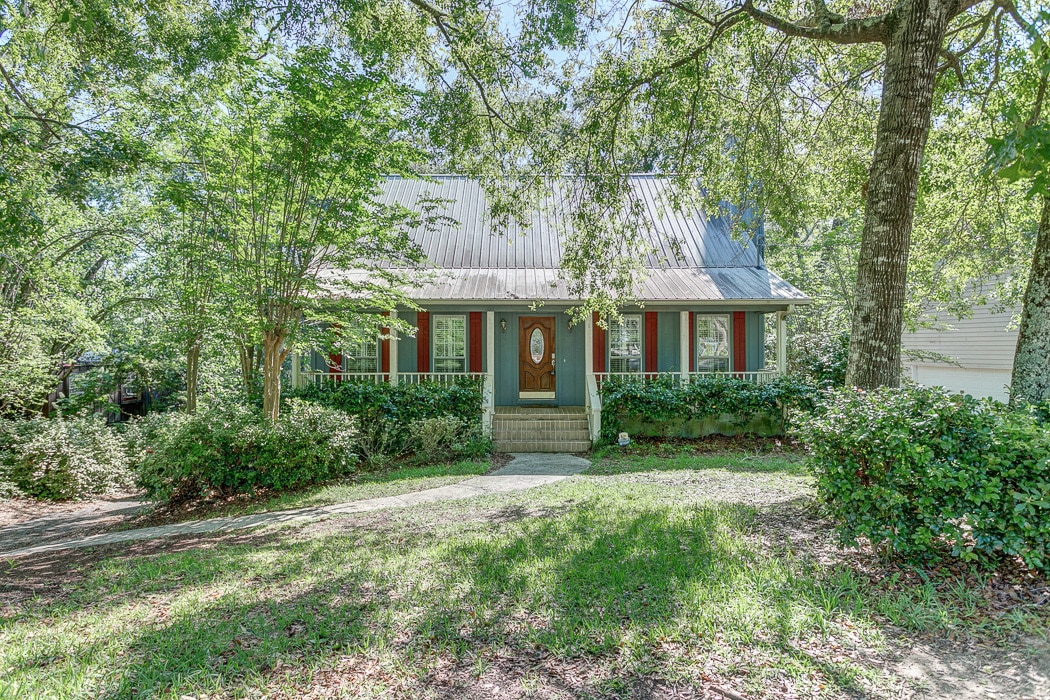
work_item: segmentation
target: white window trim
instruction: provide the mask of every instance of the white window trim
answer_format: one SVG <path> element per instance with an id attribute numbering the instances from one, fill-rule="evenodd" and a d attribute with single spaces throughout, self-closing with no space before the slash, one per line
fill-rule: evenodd
<path id="1" fill-rule="evenodd" d="M 732 316 L 731 312 L 717 313 L 698 313 L 694 314 L 694 341 L 695 349 L 693 363 L 696 372 L 734 372 L 732 365 L 733 355 L 733 339 Z M 726 370 L 713 370 L 701 369 L 701 358 L 722 359 L 717 356 L 701 355 L 700 325 L 699 320 L 709 318 L 721 318 L 725 320 L 727 353 L 725 357 L 726 365 Z"/>
<path id="2" fill-rule="evenodd" d="M 621 314 L 621 322 L 619 326 L 623 325 L 622 321 L 630 318 L 634 318 L 638 319 L 638 367 L 637 371 L 633 370 L 618 371 L 613 368 L 613 359 L 614 335 L 617 331 L 617 326 L 610 325 L 608 332 L 608 352 L 609 356 L 608 363 L 609 372 L 619 374 L 642 374 L 644 370 L 645 346 L 645 339 L 644 314 Z M 629 359 L 626 355 L 623 359 Z"/>
<path id="3" fill-rule="evenodd" d="M 436 314 L 432 316 L 430 338 L 432 371 L 438 372 L 437 368 L 439 360 L 463 360 L 463 368 L 459 372 L 467 372 L 469 365 L 469 328 L 466 314 Z M 463 325 L 463 352 L 462 356 L 438 356 L 437 351 L 437 327 L 440 319 L 459 319 Z M 445 373 L 449 370 L 442 369 L 439 373 Z"/>
<path id="4" fill-rule="evenodd" d="M 351 374 L 372 374 L 381 372 L 380 350 L 382 342 L 377 338 L 371 340 L 364 338 L 352 341 L 347 341 L 347 347 L 340 345 L 339 349 L 341 358 L 342 371 Z M 375 369 L 361 369 L 357 367 L 351 368 L 350 363 L 367 359 L 375 361 Z M 358 351 L 366 347 L 370 343 L 374 344 L 374 356 L 369 356 L 365 353 L 349 352 L 350 350 Z"/>

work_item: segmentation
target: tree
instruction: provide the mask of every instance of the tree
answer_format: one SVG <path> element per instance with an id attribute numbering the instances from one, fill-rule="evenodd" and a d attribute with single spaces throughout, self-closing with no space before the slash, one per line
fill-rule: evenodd
<path id="1" fill-rule="evenodd" d="M 1007 121 L 1013 128 L 1000 139 L 989 139 L 990 150 L 989 169 L 1012 182 L 1023 182 L 1029 184 L 1028 195 L 1036 203 L 1039 210 L 1038 224 L 1035 230 L 1035 242 L 1017 337 L 1017 346 L 1013 358 L 1013 371 L 1010 381 L 1010 402 L 1015 403 L 1039 403 L 1050 401 L 1050 125 L 1044 113 L 1050 74 L 1050 48 L 1033 26 L 1028 26 L 1032 39 L 1028 82 L 1017 86 L 1018 98 L 1007 110 Z"/>
<path id="2" fill-rule="evenodd" d="M 1017 41 L 1021 14 L 1012 3 L 983 0 L 904 0 L 861 6 L 813 0 L 799 19 L 794 4 L 700 0 L 667 0 L 594 10 L 589 3 L 529 4 L 527 25 L 571 48 L 589 21 L 599 26 L 592 53 L 565 62 L 565 85 L 547 96 L 517 99 L 511 70 L 499 71 L 499 57 L 517 57 L 514 50 L 491 51 L 481 60 L 466 45 L 491 28 L 458 3 L 413 3 L 437 25 L 453 59 L 467 75 L 447 91 L 463 102 L 472 87 L 481 127 L 524 145 L 512 154 L 506 146 L 489 161 L 547 157 L 582 175 L 586 199 L 602 211 L 603 226 L 629 198 L 618 175 L 634 168 L 676 173 L 684 191 L 700 176 L 711 202 L 730 201 L 741 211 L 757 208 L 781 223 L 799 223 L 798 179 L 825 177 L 837 168 L 808 147 L 825 137 L 850 139 L 858 128 L 843 117 L 852 113 L 866 126 L 868 97 L 879 96 L 871 130 L 868 166 L 852 194 L 863 210 L 852 319 L 848 382 L 861 387 L 897 385 L 912 234 L 923 159 L 939 89 L 958 89 L 967 73 L 963 58 L 971 56 L 993 91 L 1007 65 L 999 65 L 996 56 Z M 519 116 L 560 100 L 573 118 L 557 154 L 536 145 L 560 128 L 556 119 L 537 120 L 539 127 L 524 126 Z M 600 234 L 582 239 L 565 258 L 573 276 L 587 275 L 587 260 L 608 260 L 592 248 L 602 245 Z M 621 250 L 626 234 L 615 230 L 606 236 L 609 250 Z"/>
<path id="3" fill-rule="evenodd" d="M 409 239 L 407 227 L 423 223 L 420 214 L 379 203 L 376 198 L 384 174 L 406 173 L 423 155 L 404 141 L 409 94 L 384 76 L 361 71 L 322 49 L 302 48 L 281 67 L 262 67 L 247 74 L 223 105 L 228 114 L 223 142 L 229 149 L 220 171 L 212 174 L 233 185 L 228 218 L 220 224 L 228 272 L 228 291 L 246 303 L 245 316 L 228 320 L 252 328 L 263 348 L 263 413 L 274 421 L 279 413 L 282 366 L 305 321 L 344 325 L 351 314 L 362 316 L 410 303 L 403 293 L 421 262 L 423 253 Z"/>
<path id="4" fill-rule="evenodd" d="M 131 6 L 107 0 L 94 0 L 84 3 L 0 3 L 0 413 L 39 411 L 85 349 L 104 350 L 114 316 L 151 301 L 129 276 L 141 252 L 140 223 L 146 218 L 137 178 L 140 170 L 154 156 L 144 99 L 155 86 L 175 84 L 179 70 L 192 73 L 211 60 L 223 60 L 230 55 L 229 26 L 204 0 Z"/>

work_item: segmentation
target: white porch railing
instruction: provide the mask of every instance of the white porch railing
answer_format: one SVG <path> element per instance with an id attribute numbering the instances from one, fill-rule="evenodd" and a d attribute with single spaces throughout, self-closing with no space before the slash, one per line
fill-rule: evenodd
<path id="1" fill-rule="evenodd" d="M 601 434 L 601 396 L 598 388 L 597 375 L 590 373 L 586 379 L 586 390 L 585 397 L 588 422 L 589 434 L 592 444 L 597 442 L 600 438 Z"/>
<path id="2" fill-rule="evenodd" d="M 335 383 L 350 381 L 378 383 L 415 384 L 430 382 L 445 384 L 451 384 L 462 378 L 482 379 L 489 375 L 482 373 L 424 373 L 416 372 L 408 373 L 404 372 L 392 373 L 361 373 L 317 371 L 300 372 L 300 385 Z"/>
<path id="3" fill-rule="evenodd" d="M 738 379 L 757 384 L 766 384 L 775 381 L 782 374 L 777 370 L 756 370 L 758 371 L 728 372 L 654 372 L 609 372 L 595 373 L 596 381 L 600 388 L 601 383 L 609 379 L 634 379 L 642 381 L 649 381 L 670 378 L 676 382 L 687 382 L 694 379 L 722 378 L 731 379 Z"/>

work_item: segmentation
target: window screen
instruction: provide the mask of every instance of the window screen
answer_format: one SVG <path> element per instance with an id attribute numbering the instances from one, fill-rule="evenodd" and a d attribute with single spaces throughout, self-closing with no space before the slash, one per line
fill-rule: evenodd
<path id="1" fill-rule="evenodd" d="M 642 372 L 642 315 L 623 315 L 619 326 L 610 326 L 609 332 L 610 338 L 610 372 L 615 373 Z"/>
<path id="2" fill-rule="evenodd" d="M 435 315 L 433 325 L 434 361 L 434 371 L 439 373 L 444 372 L 465 372 L 467 364 L 466 350 L 467 346 L 466 331 L 466 317 L 462 315 Z"/>
<path id="3" fill-rule="evenodd" d="M 729 322 L 729 315 L 699 315 L 695 316 L 696 338 L 696 350 L 697 354 L 696 371 L 701 372 L 726 372 L 730 371 Z"/>

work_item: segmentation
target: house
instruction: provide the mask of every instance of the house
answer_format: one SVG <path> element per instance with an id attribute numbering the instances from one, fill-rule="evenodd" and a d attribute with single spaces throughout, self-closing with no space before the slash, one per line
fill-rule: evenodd
<path id="1" fill-rule="evenodd" d="M 410 292 L 424 311 L 390 310 L 418 329 L 415 336 L 362 344 L 331 357 L 315 353 L 304 371 L 294 362 L 295 382 L 360 379 L 378 381 L 443 381 L 469 373 L 485 379 L 485 426 L 491 430 L 498 449 L 505 451 L 584 451 L 600 433 L 600 382 L 612 375 L 673 376 L 684 382 L 697 375 L 727 375 L 758 382 L 768 381 L 784 371 L 784 363 L 770 367 L 765 354 L 765 317 L 776 315 L 780 358 L 785 357 L 786 314 L 809 298 L 764 266 L 761 239 L 746 246 L 732 237 L 727 222 L 706 217 L 700 210 L 673 211 L 667 206 L 669 182 L 654 176 L 631 177 L 632 194 L 644 204 L 648 219 L 646 235 L 656 251 L 644 261 L 647 277 L 640 283 L 636 301 L 622 309 L 622 323 L 608 327 L 594 316 L 574 325 L 567 311 L 581 300 L 570 297 L 562 278 L 561 262 L 566 222 L 555 195 L 522 223 L 497 234 L 490 222 L 488 202 L 479 183 L 464 176 L 435 176 L 435 182 L 391 177 L 384 184 L 383 201 L 411 207 L 422 197 L 448 200 L 443 212 L 452 221 L 434 230 L 417 230 L 413 235 L 439 273 Z"/>
<path id="2" fill-rule="evenodd" d="M 905 332 L 903 339 L 905 374 L 917 383 L 930 386 L 938 386 L 979 397 L 990 397 L 1003 402 L 1008 401 L 1013 361 L 1019 335 L 1014 321 L 1021 308 L 1015 307 L 1000 309 L 990 305 L 974 305 L 972 315 L 963 319 L 948 318 L 933 310 L 927 312 L 936 327 Z"/>

